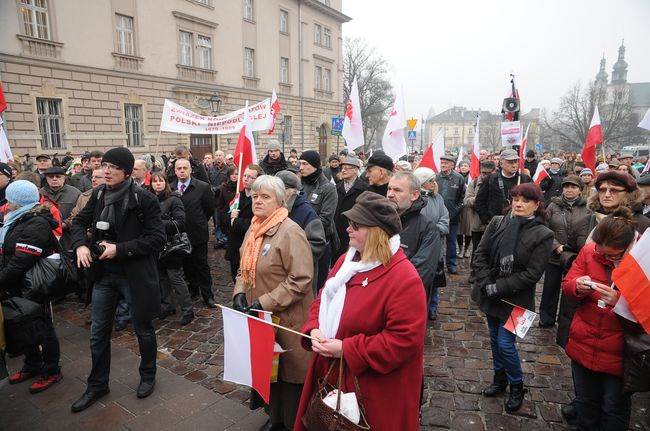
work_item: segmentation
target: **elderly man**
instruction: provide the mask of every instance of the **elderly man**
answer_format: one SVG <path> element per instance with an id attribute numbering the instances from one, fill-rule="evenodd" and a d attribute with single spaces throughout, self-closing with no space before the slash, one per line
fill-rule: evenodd
<path id="1" fill-rule="evenodd" d="M 147 178 L 149 173 L 147 168 L 147 164 L 144 160 L 140 159 L 135 159 L 132 175 L 133 180 L 135 184 L 141 187 L 145 187 L 148 186 Z"/>
<path id="2" fill-rule="evenodd" d="M 640 175 L 638 170 L 632 166 L 633 158 L 631 154 L 627 153 L 622 153 L 618 158 L 620 164 L 626 165 L 630 167 L 630 170 L 638 181 Z"/>
<path id="3" fill-rule="evenodd" d="M 41 193 L 51 201 L 57 203 L 61 216 L 61 220 L 66 220 L 75 204 L 81 192 L 73 186 L 65 184 L 65 169 L 60 167 L 52 167 L 44 171 L 47 184 L 41 188 Z M 65 232 L 69 226 L 64 222 L 62 227 Z"/>
<path id="4" fill-rule="evenodd" d="M 44 172 L 52 166 L 52 162 L 51 157 L 47 154 L 40 154 L 36 156 L 36 166 L 37 164 L 36 172 L 40 175 L 41 179 L 41 187 L 44 187 L 47 183 L 45 177 Z"/>
<path id="5" fill-rule="evenodd" d="M 329 181 L 336 183 L 335 184 L 341 181 L 338 175 L 341 170 L 340 165 L 340 161 L 339 157 L 335 155 L 331 155 L 328 159 L 328 167 L 322 170 L 325 176 Z"/>
<path id="6" fill-rule="evenodd" d="M 206 183 L 209 183 L 208 175 L 204 166 L 193 159 L 189 150 L 184 144 L 176 147 L 173 153 L 173 157 L 170 161 L 170 165 L 168 166 L 166 174 L 169 184 L 175 183 L 177 180 L 175 170 L 175 164 L 177 160 L 187 160 L 190 165 L 190 170 L 192 177 Z"/>
<path id="7" fill-rule="evenodd" d="M 281 150 L 281 146 L 277 140 L 270 140 L 267 145 L 267 153 L 263 160 L 259 164 L 264 171 L 268 175 L 274 175 L 279 171 L 287 169 L 287 163 L 284 155 Z"/>
<path id="8" fill-rule="evenodd" d="M 215 202 L 219 201 L 220 189 L 221 185 L 228 179 L 228 166 L 226 163 L 224 152 L 217 150 L 214 154 L 214 158 L 208 158 L 208 153 L 204 157 L 204 166 L 206 161 L 213 160 L 211 166 L 207 167 L 210 183 L 215 196 Z M 219 221 L 219 213 L 217 208 L 215 207 L 213 216 L 214 230 L 216 242 L 214 245 L 215 249 L 226 247 L 228 240 L 226 233 L 222 231 Z"/>
<path id="9" fill-rule="evenodd" d="M 438 185 L 438 192 L 444 200 L 445 205 L 449 213 L 449 235 L 447 236 L 445 260 L 447 269 L 449 273 L 453 274 L 457 273 L 457 241 L 458 225 L 463 204 L 466 186 L 464 177 L 454 170 L 456 158 L 449 155 L 442 155 L 440 158 L 441 170 L 436 176 L 436 181 Z"/>
<path id="10" fill-rule="evenodd" d="M 342 213 L 352 208 L 354 205 L 358 196 L 369 188 L 368 184 L 359 177 L 359 172 L 361 164 L 359 160 L 353 156 L 348 156 L 341 163 L 341 180 L 336 186 L 338 201 L 334 219 L 336 229 L 340 244 L 337 250 L 334 251 L 333 261 L 346 252 L 349 246 L 349 236 L 347 229 L 349 224 L 347 218 L 341 215 Z"/>
<path id="11" fill-rule="evenodd" d="M 388 190 L 388 184 L 393 173 L 394 168 L 394 164 L 391 158 L 383 153 L 375 152 L 368 160 L 365 173 L 368 180 L 369 186 L 368 190 L 376 193 L 385 196 Z"/>

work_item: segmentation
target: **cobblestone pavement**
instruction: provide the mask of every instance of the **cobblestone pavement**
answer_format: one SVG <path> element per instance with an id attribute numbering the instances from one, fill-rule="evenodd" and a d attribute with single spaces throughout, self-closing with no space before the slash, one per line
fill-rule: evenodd
<path id="1" fill-rule="evenodd" d="M 491 355 L 485 319 L 469 298 L 470 289 L 467 283 L 468 259 L 460 259 L 459 274 L 448 276 L 448 287 L 441 290 L 438 320 L 428 324 L 425 346 L 425 403 L 422 410 L 422 430 L 448 429 L 459 430 L 561 430 L 574 429 L 561 420 L 560 407 L 571 399 L 573 389 L 568 358 L 555 343 L 555 330 L 532 327 L 524 340 L 519 340 L 518 350 L 522 359 L 526 385 L 529 391 L 521 410 L 515 414 L 506 414 L 503 407 L 504 397 L 484 398 L 479 393 L 492 380 Z M 182 328 L 176 315 L 155 323 L 158 335 L 160 367 L 212 393 L 241 405 L 240 415 L 248 408 L 249 389 L 222 381 L 223 367 L 222 323 L 220 311 L 204 309 L 200 301 L 195 301 L 196 320 Z M 209 251 L 216 302 L 231 305 L 232 286 L 228 264 L 223 259 L 223 251 Z M 630 429 L 650 431 L 650 393 L 633 397 L 633 416 Z M 75 301 L 67 301 L 55 307 L 56 317 L 83 328 L 89 313 Z M 114 344 L 137 353 L 137 343 L 130 324 L 126 331 L 113 335 Z M 256 430 L 263 422 L 263 414 L 258 411 L 246 417 L 251 423 L 239 421 L 236 429 Z M 89 354 L 87 347 L 79 353 L 84 366 L 89 368 Z M 212 409 L 231 408 L 230 404 L 215 402 Z M 192 428 L 200 428 L 203 411 Z M 163 414 L 157 422 L 165 424 L 168 419 Z M 156 394 L 164 398 L 164 389 L 158 388 Z M 69 367 L 64 364 L 64 374 L 70 373 Z M 210 429 L 222 429 L 215 423 Z M 195 414 L 189 410 L 189 418 Z"/>

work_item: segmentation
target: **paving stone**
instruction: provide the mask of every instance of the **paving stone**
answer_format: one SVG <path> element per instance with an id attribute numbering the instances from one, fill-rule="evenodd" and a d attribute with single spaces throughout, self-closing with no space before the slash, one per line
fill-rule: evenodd
<path id="1" fill-rule="evenodd" d="M 436 408 L 423 408 L 422 413 L 421 424 L 425 426 L 436 426 L 445 428 L 449 428 L 451 425 L 451 420 L 449 411 L 444 409 Z"/>
<path id="2" fill-rule="evenodd" d="M 548 403 L 541 403 L 538 407 L 541 415 L 543 419 L 547 422 L 562 422 L 562 418 L 560 410 L 561 406 L 556 404 Z"/>
<path id="3" fill-rule="evenodd" d="M 480 395 L 464 394 L 454 394 L 454 405 L 456 410 L 465 410 L 474 411 L 479 410 L 479 405 Z"/>
<path id="4" fill-rule="evenodd" d="M 524 400 L 521 407 L 518 411 L 511 413 L 512 415 L 531 418 L 533 419 L 537 418 L 537 414 L 536 410 L 535 403 L 529 400 L 525 399 Z"/>
<path id="5" fill-rule="evenodd" d="M 486 429 L 492 431 L 492 430 L 507 431 L 517 431 L 521 430 L 520 422 L 513 416 L 506 414 L 486 414 L 485 417 L 486 425 Z"/>
<path id="6" fill-rule="evenodd" d="M 451 429 L 455 430 L 478 431 L 484 431 L 484 425 L 482 419 L 479 415 L 470 413 L 462 413 L 454 413 L 452 418 L 452 422 Z"/>

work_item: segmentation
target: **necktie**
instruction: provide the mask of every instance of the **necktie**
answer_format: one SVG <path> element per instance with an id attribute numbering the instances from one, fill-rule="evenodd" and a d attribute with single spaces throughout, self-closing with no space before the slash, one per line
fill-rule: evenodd
<path id="1" fill-rule="evenodd" d="M 181 184 L 180 187 L 181 194 L 184 194 L 186 187 L 186 185 L 185 184 Z"/>

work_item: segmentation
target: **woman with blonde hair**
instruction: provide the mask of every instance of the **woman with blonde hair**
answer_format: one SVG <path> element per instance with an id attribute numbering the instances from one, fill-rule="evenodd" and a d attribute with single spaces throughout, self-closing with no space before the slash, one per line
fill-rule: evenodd
<path id="1" fill-rule="evenodd" d="M 355 205 L 343 214 L 349 221 L 350 249 L 339 258 L 318 298 L 312 305 L 309 319 L 301 331 L 311 336 L 312 340 L 302 338 L 303 348 L 315 353 L 305 384 L 294 429 L 305 430 L 310 418 L 305 416 L 309 402 L 318 388 L 319 382 L 331 369 L 327 382 L 334 385 L 338 380 L 337 358 L 343 361 L 344 373 L 341 391 L 354 392 L 357 380 L 365 412 L 365 418 L 371 430 L 419 430 L 419 411 L 426 315 L 424 288 L 417 272 L 400 247 L 401 221 L 396 209 L 388 199 L 367 190 L 359 196 Z"/>
<path id="2" fill-rule="evenodd" d="M 234 308 L 239 311 L 255 313 L 259 310 L 271 312 L 280 319 L 279 324 L 298 331 L 307 320 L 312 297 L 313 258 L 310 245 L 301 227 L 290 219 L 285 204 L 285 188 L 282 179 L 268 175 L 262 175 L 256 179 L 251 188 L 253 217 L 240 251 L 241 261 L 233 295 Z M 280 354 L 278 381 L 271 384 L 270 403 L 264 407 L 270 419 L 261 430 L 292 429 L 311 355 L 300 347 L 300 337 L 287 331 L 279 331 L 276 335 L 276 340 L 286 352 Z M 254 394 L 250 403 L 259 402 L 258 395 Z"/>

